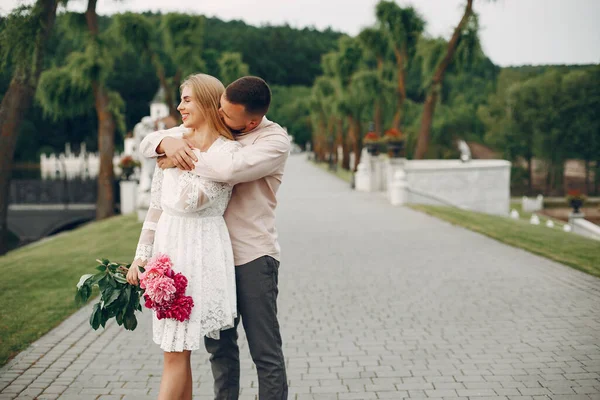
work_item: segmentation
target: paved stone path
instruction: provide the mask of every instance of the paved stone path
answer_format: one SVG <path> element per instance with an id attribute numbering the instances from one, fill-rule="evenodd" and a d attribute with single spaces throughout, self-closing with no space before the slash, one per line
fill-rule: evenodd
<path id="1" fill-rule="evenodd" d="M 280 197 L 278 220 L 284 253 L 280 273 L 280 313 L 290 386 L 290 399 L 436 399 L 600 400 L 600 280 L 490 239 L 405 208 L 392 208 L 382 196 L 352 192 L 347 185 L 304 161 L 304 156 L 291 157 Z M 161 371 L 162 354 L 149 337 L 150 326 L 147 311 L 138 330 L 129 333 L 112 323 L 98 333 L 91 330 L 87 321 L 90 310 L 84 308 L 25 351 L 0 371 L 0 399 L 156 399 Z M 212 382 L 206 353 L 202 349 L 192 355 L 195 384 L 194 399 L 211 399 Z M 258 390 L 255 373 L 243 336 L 242 399 L 255 399 Z"/>

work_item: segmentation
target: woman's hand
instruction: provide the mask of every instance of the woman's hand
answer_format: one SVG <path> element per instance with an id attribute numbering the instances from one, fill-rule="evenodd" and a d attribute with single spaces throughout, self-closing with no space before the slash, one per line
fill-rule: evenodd
<path id="1" fill-rule="evenodd" d="M 174 162 L 166 156 L 160 156 L 159 158 L 158 156 L 157 163 L 158 167 L 164 170 L 165 169 L 174 168 L 175 166 Z"/>
<path id="2" fill-rule="evenodd" d="M 138 267 L 142 267 L 146 265 L 146 261 L 142 261 L 138 259 L 135 260 L 134 260 L 129 268 L 126 278 L 128 282 L 129 283 L 133 285 L 138 285 L 139 283 L 139 276 L 141 273 Z"/>

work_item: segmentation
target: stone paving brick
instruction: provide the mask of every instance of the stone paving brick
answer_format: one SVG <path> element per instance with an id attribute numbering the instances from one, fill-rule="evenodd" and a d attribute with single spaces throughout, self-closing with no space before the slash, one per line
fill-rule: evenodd
<path id="1" fill-rule="evenodd" d="M 381 195 L 354 192 L 344 183 L 305 162 L 304 156 L 291 156 L 279 197 L 278 228 L 285 256 L 280 269 L 279 313 L 290 386 L 290 400 L 401 399 L 501 400 L 600 400 L 600 320 L 596 311 L 600 300 L 598 279 L 411 210 L 391 207 Z M 141 314 L 137 331 L 131 333 L 110 322 L 104 330 L 93 331 L 88 324 L 90 309 L 87 305 L 0 369 L 0 400 L 20 398 L 57 399 L 117 398 L 125 400 L 156 399 L 162 371 L 162 352 L 151 340 L 150 313 Z M 193 355 L 194 399 L 212 400 L 212 377 L 206 351 L 198 350 Z M 244 333 L 240 325 L 241 369 L 241 400 L 257 399 L 257 372 L 250 359 Z"/>

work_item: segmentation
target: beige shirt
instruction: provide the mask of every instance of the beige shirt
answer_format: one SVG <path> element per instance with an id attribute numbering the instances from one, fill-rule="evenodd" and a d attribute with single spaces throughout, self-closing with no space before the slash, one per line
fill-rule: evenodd
<path id="1" fill-rule="evenodd" d="M 243 265 L 267 254 L 280 261 L 280 250 L 277 231 L 275 227 L 275 211 L 277 204 L 276 194 L 282 180 L 285 165 L 290 149 L 290 142 L 287 133 L 277 124 L 264 117 L 259 126 L 249 132 L 235 135 L 238 142 L 244 147 L 235 153 L 216 152 L 196 154 L 198 158 L 194 172 L 203 178 L 235 185 L 230 202 L 225 212 L 224 217 L 230 233 L 235 261 L 235 265 Z M 140 152 L 146 157 L 157 157 L 156 149 L 165 136 L 178 136 L 187 129 L 183 125 L 171 129 L 149 133 L 140 144 Z"/>

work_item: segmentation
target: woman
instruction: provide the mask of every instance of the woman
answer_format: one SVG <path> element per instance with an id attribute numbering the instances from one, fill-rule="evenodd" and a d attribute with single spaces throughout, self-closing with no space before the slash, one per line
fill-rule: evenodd
<path id="1" fill-rule="evenodd" d="M 190 172 L 172 168 L 166 169 L 156 168 L 152 182 L 151 203 L 142 230 L 135 257 L 127 275 L 128 283 L 138 284 L 139 267 L 144 266 L 150 257 L 158 253 L 168 254 L 173 263 L 173 270 L 184 274 L 188 280 L 186 295 L 193 297 L 194 304 L 189 320 L 182 322 L 171 319 L 159 319 L 153 313 L 153 339 L 164 351 L 164 364 L 158 400 L 173 399 L 192 399 L 191 351 L 200 348 L 204 336 L 218 338 L 220 330 L 232 327 L 237 313 L 236 306 L 234 262 L 229 234 L 223 216 L 231 195 L 232 185 L 208 181 Z M 217 152 L 235 152 L 242 146 L 233 140 L 231 133 L 219 117 L 219 100 L 225 89 L 219 80 L 209 75 L 197 74 L 189 77 L 181 86 L 181 102 L 178 107 L 184 124 L 177 130 L 194 144 L 194 151 Z"/>

